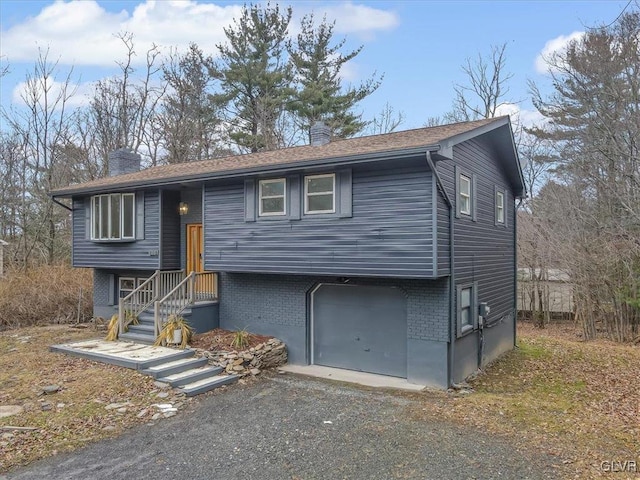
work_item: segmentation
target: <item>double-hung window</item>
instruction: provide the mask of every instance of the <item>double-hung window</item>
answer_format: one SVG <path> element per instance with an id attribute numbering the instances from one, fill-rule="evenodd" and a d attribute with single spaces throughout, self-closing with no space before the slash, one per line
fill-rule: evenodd
<path id="1" fill-rule="evenodd" d="M 278 179 L 259 180 L 259 216 L 281 216 L 286 215 L 286 179 L 282 178 Z"/>
<path id="2" fill-rule="evenodd" d="M 477 315 L 476 310 L 477 306 L 476 293 L 477 284 L 473 282 L 473 284 L 458 286 L 457 291 L 457 332 L 458 338 L 473 330 L 477 327 Z"/>
<path id="3" fill-rule="evenodd" d="M 472 185 L 471 178 L 465 175 L 460 174 L 459 179 L 459 196 L 460 206 L 459 208 L 460 214 L 471 215 L 471 205 Z"/>
<path id="4" fill-rule="evenodd" d="M 135 194 L 131 193 L 98 195 L 91 198 L 91 239 L 96 240 L 126 240 L 135 238 L 134 228 L 135 214 Z"/>
<path id="5" fill-rule="evenodd" d="M 504 192 L 496 190 L 495 195 L 495 206 L 496 224 L 505 224 L 505 197 Z"/>
<path id="6" fill-rule="evenodd" d="M 304 176 L 304 214 L 335 213 L 335 174 L 331 174 L 327 174 L 308 176 Z"/>

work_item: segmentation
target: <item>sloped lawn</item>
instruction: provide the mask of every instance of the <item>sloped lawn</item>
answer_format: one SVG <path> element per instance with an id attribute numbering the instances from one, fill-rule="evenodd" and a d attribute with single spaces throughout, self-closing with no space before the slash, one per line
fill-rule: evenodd
<path id="1" fill-rule="evenodd" d="M 449 395 L 434 410 L 435 414 L 483 428 L 496 433 L 509 436 L 516 442 L 559 457 L 565 467 L 559 476 L 571 478 L 640 478 L 640 347 L 620 344 L 602 340 L 583 342 L 575 328 L 553 326 L 542 331 L 526 324 L 519 326 L 518 347 L 492 365 L 472 383 L 473 393 Z M 610 469 L 623 470 L 622 464 L 612 464 L 612 462 L 636 462 L 637 473 L 630 469 L 613 474 Z"/>

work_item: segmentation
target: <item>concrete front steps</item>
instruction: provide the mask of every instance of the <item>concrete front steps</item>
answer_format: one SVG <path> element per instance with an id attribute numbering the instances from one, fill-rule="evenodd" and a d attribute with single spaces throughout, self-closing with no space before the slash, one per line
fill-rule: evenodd
<path id="1" fill-rule="evenodd" d="M 187 357 L 174 360 L 170 359 L 163 363 L 157 364 L 142 371 L 142 373 L 150 375 L 154 378 L 161 382 L 169 384 L 172 388 L 178 388 L 189 397 L 212 390 L 218 387 L 236 382 L 240 378 L 236 375 L 226 375 L 221 367 L 209 366 L 206 358 Z"/>
<path id="2" fill-rule="evenodd" d="M 149 345 L 153 345 L 155 341 L 154 328 L 154 313 L 147 310 L 138 315 L 138 325 L 130 324 L 128 327 L 128 331 L 119 334 L 119 340 L 130 341 Z"/>
<path id="3" fill-rule="evenodd" d="M 51 351 L 80 357 L 99 362 L 137 370 L 173 387 L 179 389 L 189 397 L 212 390 L 218 387 L 236 382 L 240 378 L 236 375 L 227 375 L 221 367 L 209 366 L 207 358 L 198 358 L 193 350 L 188 349 L 180 350 L 172 348 L 152 346 L 129 342 L 97 340 L 93 339 L 50 346 Z"/>

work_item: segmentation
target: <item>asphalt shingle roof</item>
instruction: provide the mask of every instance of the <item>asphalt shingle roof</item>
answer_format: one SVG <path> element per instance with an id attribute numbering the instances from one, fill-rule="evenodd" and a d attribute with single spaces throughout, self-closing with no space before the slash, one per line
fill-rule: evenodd
<path id="1" fill-rule="evenodd" d="M 237 155 L 195 162 L 180 163 L 153 167 L 132 173 L 107 177 L 54 190 L 50 193 L 55 196 L 62 196 L 75 193 L 136 185 L 157 184 L 177 179 L 200 178 L 209 174 L 214 177 L 218 174 L 247 169 L 258 169 L 262 167 L 280 165 L 326 159 L 337 159 L 359 155 L 376 154 L 437 145 L 445 140 L 497 121 L 503 122 L 505 117 L 494 118 L 432 127 L 428 127 L 370 136 L 336 140 L 321 146 L 300 146 L 271 151 Z"/>

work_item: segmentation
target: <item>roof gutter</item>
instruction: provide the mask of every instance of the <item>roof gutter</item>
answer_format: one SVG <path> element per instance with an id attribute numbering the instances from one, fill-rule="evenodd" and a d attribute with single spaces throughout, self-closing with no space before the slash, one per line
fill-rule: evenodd
<path id="1" fill-rule="evenodd" d="M 67 205 L 57 200 L 55 196 L 51 196 L 52 201 L 56 204 L 66 209 L 71 212 L 73 212 L 73 209 Z"/>
<path id="2" fill-rule="evenodd" d="M 450 291 L 449 306 L 449 343 L 447 363 L 447 387 L 451 386 L 454 382 L 453 372 L 455 355 L 454 357 L 456 334 L 456 330 L 454 327 L 454 319 L 456 318 L 455 305 L 455 272 L 454 237 L 455 213 L 453 203 L 446 190 L 432 158 L 432 152 L 436 153 L 439 149 L 426 152 L 426 160 L 430 168 L 437 183 L 438 189 L 446 203 L 449 211 L 449 258 L 450 264 L 449 287 Z M 443 158 L 451 159 L 450 158 L 439 155 Z"/>
<path id="3" fill-rule="evenodd" d="M 316 168 L 326 166 L 328 167 L 385 161 L 395 159 L 418 157 L 424 154 L 425 150 L 438 150 L 441 146 L 437 144 L 408 149 L 388 151 L 375 154 L 363 154 L 321 159 L 312 161 L 304 160 L 294 162 L 271 165 L 260 165 L 233 170 L 228 170 L 221 172 L 208 172 L 192 175 L 184 175 L 161 179 L 144 180 L 144 179 L 126 181 L 124 182 L 85 188 L 80 187 L 76 188 L 71 187 L 50 192 L 51 197 L 64 198 L 77 194 L 95 194 L 119 190 L 131 190 L 143 187 L 147 188 L 210 180 L 227 179 L 262 173 L 277 173 L 294 169 Z"/>

